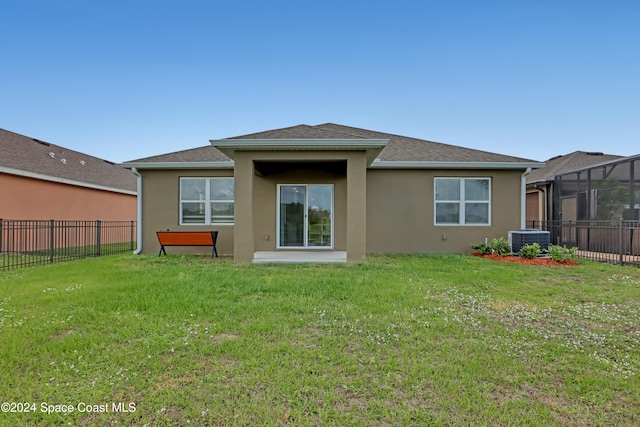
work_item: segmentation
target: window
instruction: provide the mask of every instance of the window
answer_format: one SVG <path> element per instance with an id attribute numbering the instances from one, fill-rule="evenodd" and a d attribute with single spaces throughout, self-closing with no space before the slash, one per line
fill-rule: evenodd
<path id="1" fill-rule="evenodd" d="M 234 178 L 180 178 L 180 224 L 232 224 L 234 220 Z"/>
<path id="2" fill-rule="evenodd" d="M 435 225 L 490 225 L 490 178 L 435 178 L 434 184 L 435 188 Z"/>

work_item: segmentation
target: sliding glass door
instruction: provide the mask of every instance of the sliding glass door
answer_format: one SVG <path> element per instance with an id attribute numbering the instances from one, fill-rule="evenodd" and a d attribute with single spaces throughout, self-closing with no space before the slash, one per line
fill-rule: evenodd
<path id="1" fill-rule="evenodd" d="M 278 237 L 277 248 L 333 248 L 333 185 L 303 185 L 278 185 L 278 208 L 277 229 Z"/>

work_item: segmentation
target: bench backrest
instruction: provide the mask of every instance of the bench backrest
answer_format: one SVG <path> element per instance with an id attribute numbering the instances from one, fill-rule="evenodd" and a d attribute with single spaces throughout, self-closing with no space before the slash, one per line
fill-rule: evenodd
<path id="1" fill-rule="evenodd" d="M 163 246 L 214 246 L 217 236 L 218 231 L 157 231 L 157 235 L 160 243 Z"/>

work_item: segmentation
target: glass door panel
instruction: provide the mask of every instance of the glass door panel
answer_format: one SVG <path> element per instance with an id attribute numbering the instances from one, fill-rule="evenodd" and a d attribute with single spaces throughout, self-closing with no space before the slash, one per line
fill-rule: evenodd
<path id="1" fill-rule="evenodd" d="M 297 185 L 293 186 L 284 186 L 280 186 L 279 215 L 279 243 L 281 247 L 305 247 L 305 216 L 306 194 L 306 187 Z"/>
<path id="2" fill-rule="evenodd" d="M 333 187 L 328 185 L 308 185 L 307 216 L 308 225 L 307 238 L 307 246 L 312 247 L 332 247 L 332 211 Z"/>

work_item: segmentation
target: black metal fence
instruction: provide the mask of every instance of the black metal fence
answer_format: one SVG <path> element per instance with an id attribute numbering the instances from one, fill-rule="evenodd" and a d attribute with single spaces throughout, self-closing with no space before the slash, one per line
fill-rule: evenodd
<path id="1" fill-rule="evenodd" d="M 0 219 L 0 270 L 21 267 L 25 267 L 96 256 L 124 253 L 135 250 L 137 227 L 136 221 L 81 221 Z"/>
<path id="2" fill-rule="evenodd" d="M 624 265 L 631 265 L 640 267 L 640 221 L 636 220 L 581 220 L 577 221 L 528 221 L 528 228 L 549 231 L 551 244 L 578 248 L 577 255 L 582 258 Z"/>

